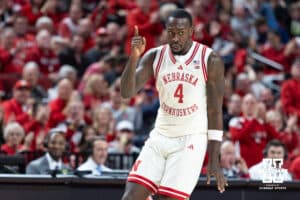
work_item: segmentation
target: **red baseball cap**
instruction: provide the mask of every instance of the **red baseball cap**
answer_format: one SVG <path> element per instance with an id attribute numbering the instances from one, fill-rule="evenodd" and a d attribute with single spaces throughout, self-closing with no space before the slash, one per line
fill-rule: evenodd
<path id="1" fill-rule="evenodd" d="M 19 80 L 15 83 L 14 88 L 17 89 L 26 88 L 30 89 L 31 87 L 29 83 L 25 80 Z"/>
<path id="2" fill-rule="evenodd" d="M 101 27 L 97 29 L 96 34 L 99 35 L 107 35 L 108 33 L 107 34 L 107 29 L 103 27 Z"/>

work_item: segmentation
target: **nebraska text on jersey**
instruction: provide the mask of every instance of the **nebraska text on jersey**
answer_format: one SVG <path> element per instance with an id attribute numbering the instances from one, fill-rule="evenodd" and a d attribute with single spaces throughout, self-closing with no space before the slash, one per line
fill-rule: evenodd
<path id="1" fill-rule="evenodd" d="M 178 109 L 174 108 L 173 108 L 169 106 L 164 103 L 162 103 L 161 108 L 167 113 L 174 116 L 184 116 L 189 115 L 193 113 L 197 110 L 198 110 L 198 106 L 195 104 L 189 107 L 185 108 Z"/>
<path id="2" fill-rule="evenodd" d="M 171 72 L 173 73 L 169 73 L 163 76 L 163 80 L 164 84 L 165 84 L 175 81 L 181 81 L 189 83 L 195 86 L 196 86 L 197 82 L 198 82 L 198 78 L 191 74 L 182 72 Z"/>

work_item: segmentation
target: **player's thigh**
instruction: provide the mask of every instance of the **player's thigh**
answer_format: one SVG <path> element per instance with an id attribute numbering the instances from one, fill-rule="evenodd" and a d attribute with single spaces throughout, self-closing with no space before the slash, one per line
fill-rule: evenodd
<path id="1" fill-rule="evenodd" d="M 164 171 L 165 163 L 165 159 L 162 154 L 161 152 L 160 143 L 161 143 L 160 139 L 154 136 L 149 138 L 146 142 L 134 164 L 128 176 L 127 181 L 129 182 L 133 182 L 139 184 L 143 186 L 153 193 L 156 193 L 162 177 Z"/>
<path id="2" fill-rule="evenodd" d="M 166 165 L 164 174 L 162 178 L 161 184 L 158 190 L 158 194 L 166 196 L 176 198 L 188 198 L 193 190 L 199 178 L 203 162 L 205 155 L 207 143 L 207 136 L 204 134 L 190 135 L 184 142 L 183 146 L 181 150 L 169 156 L 166 161 Z"/>

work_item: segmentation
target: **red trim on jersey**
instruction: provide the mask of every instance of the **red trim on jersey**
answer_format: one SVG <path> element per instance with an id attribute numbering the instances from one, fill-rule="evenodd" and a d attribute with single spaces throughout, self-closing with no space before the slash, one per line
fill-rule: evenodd
<path id="1" fill-rule="evenodd" d="M 174 65 L 176 63 L 176 59 L 171 51 L 171 49 L 169 46 L 169 55 L 170 59 Z"/>
<path id="2" fill-rule="evenodd" d="M 150 180 L 142 176 L 134 174 L 129 174 L 128 178 L 127 179 L 128 182 L 134 182 L 140 184 L 149 190 L 153 193 L 156 193 L 158 189 L 158 188 L 155 183 L 154 183 Z"/>
<path id="3" fill-rule="evenodd" d="M 166 49 L 166 44 L 162 49 L 161 51 L 157 65 L 155 69 L 155 78 L 157 78 L 158 73 L 160 69 L 164 54 Z"/>
<path id="4" fill-rule="evenodd" d="M 174 198 L 176 198 L 180 200 L 184 200 L 190 196 L 189 194 L 173 189 L 168 187 L 160 186 L 158 190 L 158 194 L 160 194 Z"/>
<path id="5" fill-rule="evenodd" d="M 188 65 L 191 63 L 199 48 L 200 44 L 198 43 L 196 43 L 195 47 L 192 54 L 188 60 L 186 60 L 185 64 Z"/>
<path id="6" fill-rule="evenodd" d="M 201 59 L 202 63 L 202 67 L 203 75 L 206 82 L 208 79 L 208 78 L 205 62 L 205 55 L 207 47 L 205 45 L 202 50 Z"/>

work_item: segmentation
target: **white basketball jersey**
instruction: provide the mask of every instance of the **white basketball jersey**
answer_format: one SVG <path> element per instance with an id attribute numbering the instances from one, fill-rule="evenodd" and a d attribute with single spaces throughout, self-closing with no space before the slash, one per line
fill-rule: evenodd
<path id="1" fill-rule="evenodd" d="M 212 50 L 206 46 L 193 41 L 193 44 L 189 51 L 184 55 L 178 56 L 173 55 L 168 44 L 158 47 L 157 48 L 157 53 L 153 65 L 154 74 L 156 79 L 156 87 L 159 94 L 160 106 L 155 124 L 155 129 L 160 133 L 169 137 L 176 137 L 185 135 L 202 133 L 207 134 L 207 111 L 206 94 L 207 68 L 207 61 Z"/>

